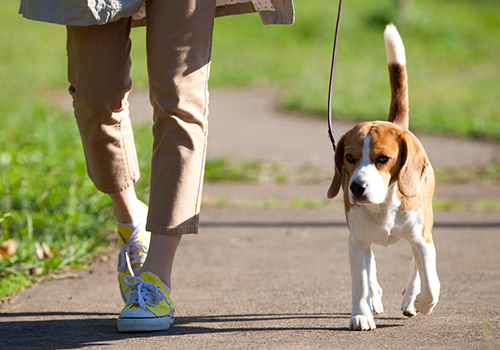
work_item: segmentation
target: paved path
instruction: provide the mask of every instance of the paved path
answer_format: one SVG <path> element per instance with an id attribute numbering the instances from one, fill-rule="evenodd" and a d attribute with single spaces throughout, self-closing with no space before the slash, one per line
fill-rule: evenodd
<path id="1" fill-rule="evenodd" d="M 442 285 L 441 300 L 433 314 L 408 319 L 400 313 L 401 291 L 407 280 L 411 258 L 408 244 L 401 242 L 390 248 L 375 247 L 380 282 L 384 290 L 385 313 L 375 318 L 379 328 L 372 332 L 347 332 L 350 309 L 350 276 L 347 255 L 347 229 L 340 201 L 336 198 L 328 209 L 304 210 L 267 210 L 209 207 L 202 210 L 200 235 L 184 237 L 175 261 L 173 297 L 176 304 L 176 324 L 167 332 L 127 335 L 116 333 L 116 317 L 122 306 L 116 281 L 116 256 L 87 268 L 71 271 L 65 278 L 39 284 L 18 294 L 0 308 L 1 349 L 318 349 L 496 349 L 500 344 L 500 219 L 498 212 L 436 212 L 434 233 L 438 254 L 438 270 Z M 250 159 L 278 160 L 298 164 L 311 163 L 319 168 L 331 166 L 332 153 L 323 122 L 288 116 L 274 111 L 271 97 L 261 92 L 216 92 L 212 93 L 209 157 L 220 155 Z M 296 184 L 282 185 L 206 184 L 205 195 L 223 193 L 228 196 L 253 199 L 302 197 L 323 200 L 328 183 L 324 181 L 313 185 Z M 422 137 L 435 166 L 443 158 L 447 167 L 471 166 L 489 161 L 497 148 L 493 144 L 436 138 Z M 443 184 L 442 198 L 500 198 L 499 186 L 476 187 Z M 348 125 L 335 125 L 339 137 Z M 144 97 L 139 97 L 133 105 L 146 104 Z"/>
<path id="2" fill-rule="evenodd" d="M 411 259 L 408 245 L 402 242 L 390 248 L 375 248 L 380 282 L 384 289 L 385 314 L 375 317 L 379 328 L 372 332 L 347 332 L 350 309 L 350 278 L 347 253 L 347 229 L 341 212 L 293 210 L 274 211 L 227 209 L 206 209 L 203 214 L 203 224 L 199 235 L 184 238 L 177 255 L 173 294 L 176 305 L 176 323 L 169 331 L 147 334 L 125 335 L 116 332 L 116 317 L 122 306 L 116 283 L 116 259 L 89 268 L 78 270 L 68 278 L 40 284 L 17 295 L 11 303 L 2 306 L 0 317 L 0 332 L 5 336 L 0 345 L 2 349 L 293 349 L 494 349 L 485 340 L 490 333 L 498 344 L 500 329 L 500 277 L 498 232 L 500 225 L 497 214 L 460 213 L 460 217 L 449 213 L 437 213 L 435 234 L 442 291 L 440 302 L 432 315 L 407 319 L 400 313 L 401 291 L 406 283 Z"/>

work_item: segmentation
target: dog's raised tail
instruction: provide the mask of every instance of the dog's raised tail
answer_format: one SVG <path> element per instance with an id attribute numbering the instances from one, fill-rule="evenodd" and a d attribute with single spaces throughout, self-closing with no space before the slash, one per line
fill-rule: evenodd
<path id="1" fill-rule="evenodd" d="M 396 28 L 393 24 L 388 24 L 385 30 L 384 34 L 389 72 L 391 91 L 391 101 L 388 121 L 396 124 L 406 130 L 408 130 L 409 124 L 409 112 L 408 89 L 406 63 L 405 51 L 403 42 Z"/>

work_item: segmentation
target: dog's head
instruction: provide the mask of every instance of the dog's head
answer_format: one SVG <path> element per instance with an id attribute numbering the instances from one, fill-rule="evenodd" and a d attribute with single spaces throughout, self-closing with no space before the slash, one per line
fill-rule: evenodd
<path id="1" fill-rule="evenodd" d="M 342 185 L 344 191 L 348 191 L 348 198 L 350 203 L 359 205 L 366 204 L 381 204 L 386 200 L 389 187 L 396 182 L 400 193 L 406 197 L 413 197 L 418 194 L 421 184 L 430 165 L 427 158 L 425 151 L 419 141 L 409 132 L 392 123 L 375 121 L 358 124 L 344 135 L 339 142 L 335 156 L 335 174 L 328 192 L 328 198 L 336 197 Z"/>

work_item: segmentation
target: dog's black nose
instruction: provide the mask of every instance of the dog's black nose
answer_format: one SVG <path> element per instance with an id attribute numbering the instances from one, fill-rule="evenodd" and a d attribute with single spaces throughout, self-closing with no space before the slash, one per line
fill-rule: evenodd
<path id="1" fill-rule="evenodd" d="M 351 183 L 350 188 L 351 191 L 356 198 L 358 198 L 362 197 L 365 191 L 367 186 L 366 183 L 359 181 L 355 181 Z"/>

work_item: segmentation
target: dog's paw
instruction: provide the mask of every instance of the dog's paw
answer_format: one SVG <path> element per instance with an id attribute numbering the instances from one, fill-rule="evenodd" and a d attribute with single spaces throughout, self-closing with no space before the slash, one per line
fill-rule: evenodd
<path id="1" fill-rule="evenodd" d="M 383 292 L 381 288 L 379 288 L 379 289 L 372 293 L 370 297 L 373 313 L 376 315 L 384 313 L 384 309 L 382 301 L 382 292 Z"/>
<path id="2" fill-rule="evenodd" d="M 416 295 L 411 293 L 412 292 L 407 291 L 406 287 L 403 291 L 403 297 L 401 310 L 405 316 L 410 317 L 416 316 L 417 312 L 417 311 L 414 306 L 415 302 Z"/>
<path id="3" fill-rule="evenodd" d="M 374 320 L 372 316 L 371 315 L 367 316 L 363 315 L 352 315 L 350 319 L 350 323 L 349 328 L 350 330 L 363 331 L 372 330 L 376 328 Z"/>
<path id="4" fill-rule="evenodd" d="M 428 293 L 420 292 L 422 293 L 418 294 L 414 303 L 416 311 L 422 313 L 423 315 L 427 315 L 431 313 L 437 304 L 438 300 L 439 293 Z"/>

